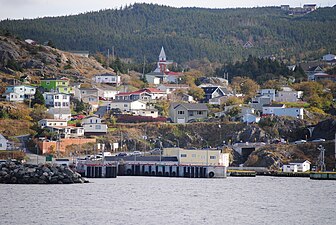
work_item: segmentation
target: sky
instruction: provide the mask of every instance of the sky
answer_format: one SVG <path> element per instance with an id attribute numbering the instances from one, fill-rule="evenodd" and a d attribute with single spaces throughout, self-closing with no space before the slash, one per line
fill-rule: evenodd
<path id="1" fill-rule="evenodd" d="M 153 3 L 161 5 L 167 5 L 175 7 L 192 7 L 215 8 L 239 8 L 269 6 L 279 6 L 283 4 L 289 5 L 292 7 L 298 7 L 304 4 L 309 4 L 313 3 L 318 5 L 319 7 L 323 7 L 336 5 L 336 0 L 320 0 L 314 1 L 310 0 L 306 1 L 294 0 L 289 0 L 285 1 L 281 0 L 164 0 L 141 0 L 143 1 L 129 0 L 0 0 L 0 20 L 7 19 L 14 19 L 33 18 L 49 16 L 56 16 L 71 15 L 93 11 L 97 11 L 101 9 L 113 9 L 132 4 L 136 2 L 143 3 Z"/>

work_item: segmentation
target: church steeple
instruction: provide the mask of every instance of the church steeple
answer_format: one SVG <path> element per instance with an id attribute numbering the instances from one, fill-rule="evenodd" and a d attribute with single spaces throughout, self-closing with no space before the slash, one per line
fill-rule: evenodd
<path id="1" fill-rule="evenodd" d="M 162 45 L 161 51 L 159 57 L 159 61 L 166 61 L 166 55 L 163 47 Z"/>

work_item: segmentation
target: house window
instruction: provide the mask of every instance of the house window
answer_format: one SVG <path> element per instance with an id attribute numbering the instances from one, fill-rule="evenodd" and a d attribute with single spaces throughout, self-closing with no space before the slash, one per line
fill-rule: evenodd
<path id="1" fill-rule="evenodd" d="M 0 143 L 0 147 L 2 147 L 2 143 Z"/>
<path id="2" fill-rule="evenodd" d="M 181 157 L 187 157 L 187 154 L 181 154 Z"/>
<path id="3" fill-rule="evenodd" d="M 193 112 L 191 112 L 193 111 L 189 112 L 189 116 L 193 116 Z"/>
<path id="4" fill-rule="evenodd" d="M 129 105 L 125 104 L 124 103 L 124 107 L 127 107 Z"/>
<path id="5" fill-rule="evenodd" d="M 64 94 L 63 99 L 67 99 L 67 96 L 65 95 Z"/>
<path id="6" fill-rule="evenodd" d="M 203 111 L 197 111 L 198 116 L 199 115 L 202 115 L 203 113 Z"/>
<path id="7" fill-rule="evenodd" d="M 192 154 L 192 157 L 195 158 L 196 156 L 196 154 Z"/>
<path id="8" fill-rule="evenodd" d="M 210 156 L 210 159 L 216 159 L 216 156 Z"/>
<path id="9" fill-rule="evenodd" d="M 180 115 L 183 115 L 184 113 L 184 111 L 178 111 L 179 116 Z"/>
<path id="10" fill-rule="evenodd" d="M 57 95 L 56 94 L 55 99 L 59 99 L 59 96 Z"/>
<path id="11" fill-rule="evenodd" d="M 99 130 L 98 129 L 100 130 L 101 129 L 101 125 L 95 125 L 95 129 Z"/>

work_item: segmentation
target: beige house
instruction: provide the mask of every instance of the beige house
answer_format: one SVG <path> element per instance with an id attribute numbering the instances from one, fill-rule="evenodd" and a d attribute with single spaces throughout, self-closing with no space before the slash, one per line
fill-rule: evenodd
<path id="1" fill-rule="evenodd" d="M 164 148 L 163 151 L 163 156 L 177 156 L 179 163 L 179 164 L 186 165 L 198 165 L 225 166 L 229 166 L 229 154 L 227 153 L 221 153 L 221 150 L 215 149 L 192 149 L 172 148 Z"/>

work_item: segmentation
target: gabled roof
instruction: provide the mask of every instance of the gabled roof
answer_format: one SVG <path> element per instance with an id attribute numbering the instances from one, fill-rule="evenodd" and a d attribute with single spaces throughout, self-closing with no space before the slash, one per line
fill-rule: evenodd
<path id="1" fill-rule="evenodd" d="M 172 103 L 172 107 L 175 109 L 180 106 L 181 106 L 187 109 L 188 110 L 197 110 L 208 111 L 208 108 L 206 104 L 202 103 Z"/>
<path id="2" fill-rule="evenodd" d="M 318 71 L 325 71 L 319 66 L 312 66 L 314 67 L 310 67 L 307 71 L 311 72 Z"/>

